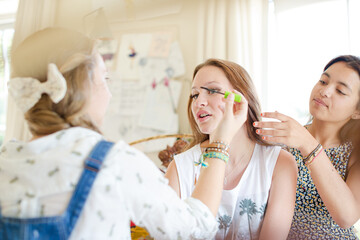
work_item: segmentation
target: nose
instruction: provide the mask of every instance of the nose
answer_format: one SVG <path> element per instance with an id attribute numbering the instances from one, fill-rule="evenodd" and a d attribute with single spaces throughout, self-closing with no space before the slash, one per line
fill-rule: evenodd
<path id="1" fill-rule="evenodd" d="M 333 91 L 331 86 L 327 85 L 329 86 L 325 86 L 320 90 L 320 94 L 322 97 L 326 97 L 329 98 L 331 95 L 332 91 Z"/>
<path id="2" fill-rule="evenodd" d="M 196 107 L 205 107 L 208 103 L 207 99 L 205 95 L 206 94 L 201 93 L 200 92 L 198 96 L 194 101 L 194 103 Z"/>

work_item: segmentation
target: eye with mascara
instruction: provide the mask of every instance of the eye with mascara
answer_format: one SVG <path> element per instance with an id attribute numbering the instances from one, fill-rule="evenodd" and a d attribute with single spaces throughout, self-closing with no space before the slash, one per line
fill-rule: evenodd
<path id="1" fill-rule="evenodd" d="M 215 89 L 211 89 L 204 87 L 199 87 L 206 90 L 210 93 L 209 94 L 219 93 L 218 94 L 224 95 L 224 98 L 227 98 L 230 94 L 234 94 L 235 96 L 235 97 L 234 101 L 240 103 L 241 101 L 241 96 L 237 94 L 229 92 L 230 91 L 225 91 L 225 93 L 218 91 L 220 90 Z"/>
<path id="2" fill-rule="evenodd" d="M 218 91 L 214 89 L 210 89 L 207 91 L 211 94 L 217 93 Z"/>
<path id="3" fill-rule="evenodd" d="M 197 99 L 197 98 L 199 94 L 191 94 L 190 97 L 192 99 Z"/>
<path id="4" fill-rule="evenodd" d="M 217 89 L 211 89 L 204 87 L 200 87 L 203 89 L 207 90 L 209 94 L 213 94 L 216 93 L 224 95 L 225 94 L 221 92 Z"/>

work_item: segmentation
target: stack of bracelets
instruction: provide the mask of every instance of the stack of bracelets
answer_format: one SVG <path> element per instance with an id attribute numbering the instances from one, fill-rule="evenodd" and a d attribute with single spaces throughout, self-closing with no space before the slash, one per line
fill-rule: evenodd
<path id="1" fill-rule="evenodd" d="M 305 164 L 306 167 L 308 167 L 313 163 L 316 158 L 321 152 L 323 149 L 322 145 L 319 143 L 317 146 L 307 157 L 303 158 L 303 160 Z"/>
<path id="2" fill-rule="evenodd" d="M 227 163 L 229 159 L 229 155 L 228 151 L 229 147 L 230 146 L 225 143 L 220 141 L 215 141 L 211 143 L 210 143 L 207 145 L 206 145 L 204 153 L 202 153 L 198 162 L 194 162 L 196 166 L 200 165 L 200 166 L 205 168 L 208 167 L 208 163 L 206 162 L 205 161 L 206 158 L 217 158 L 222 160 L 226 163 Z"/>

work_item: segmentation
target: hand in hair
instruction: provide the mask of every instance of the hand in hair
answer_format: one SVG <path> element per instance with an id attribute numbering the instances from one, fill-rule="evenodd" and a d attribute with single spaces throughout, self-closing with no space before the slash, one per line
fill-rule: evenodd
<path id="1" fill-rule="evenodd" d="M 311 152 L 311 150 L 315 148 L 318 143 L 306 128 L 304 127 L 298 122 L 292 118 L 278 112 L 266 112 L 261 114 L 262 117 L 275 119 L 280 121 L 258 122 L 254 122 L 254 127 L 258 128 L 256 131 L 257 134 L 261 135 L 264 140 L 271 142 L 285 145 L 289 147 L 297 148 L 301 151 L 303 155 Z"/>

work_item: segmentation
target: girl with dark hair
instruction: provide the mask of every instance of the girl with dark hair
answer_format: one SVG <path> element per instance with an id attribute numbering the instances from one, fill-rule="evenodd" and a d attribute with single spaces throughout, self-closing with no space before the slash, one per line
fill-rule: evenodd
<path id="1" fill-rule="evenodd" d="M 312 122 L 304 127 L 293 119 L 278 112 L 267 112 L 262 114 L 263 117 L 276 119 L 281 122 L 255 122 L 254 126 L 258 128 L 258 132 L 266 141 L 288 145 L 290 152 L 295 156 L 298 166 L 298 179 L 296 197 L 296 206 L 292 224 L 288 239 L 357 239 L 352 226 L 360 217 L 360 164 L 359 157 L 360 91 L 360 58 L 349 55 L 344 55 L 333 59 L 326 65 L 320 79 L 312 90 L 309 103 L 309 107 L 312 118 Z"/>
<path id="2" fill-rule="evenodd" d="M 170 184 L 182 199 L 189 197 L 197 184 L 200 174 L 199 158 L 213 149 L 209 148 L 208 140 L 224 113 L 224 92 L 228 91 L 237 93 L 242 96 L 241 101 L 247 102 L 247 118 L 238 131 L 234 129 L 235 135 L 229 146 L 229 163 L 226 169 L 221 202 L 217 217 L 219 228 L 215 239 L 285 239 L 289 231 L 295 202 L 296 176 L 296 165 L 292 155 L 278 147 L 267 143 L 256 134 L 252 124 L 260 119 L 260 107 L 252 81 L 245 69 L 235 63 L 217 59 L 210 59 L 196 67 L 193 76 L 192 88 L 188 106 L 188 116 L 195 139 L 187 151 L 175 156 L 175 160 L 170 163 L 166 176 Z"/>

